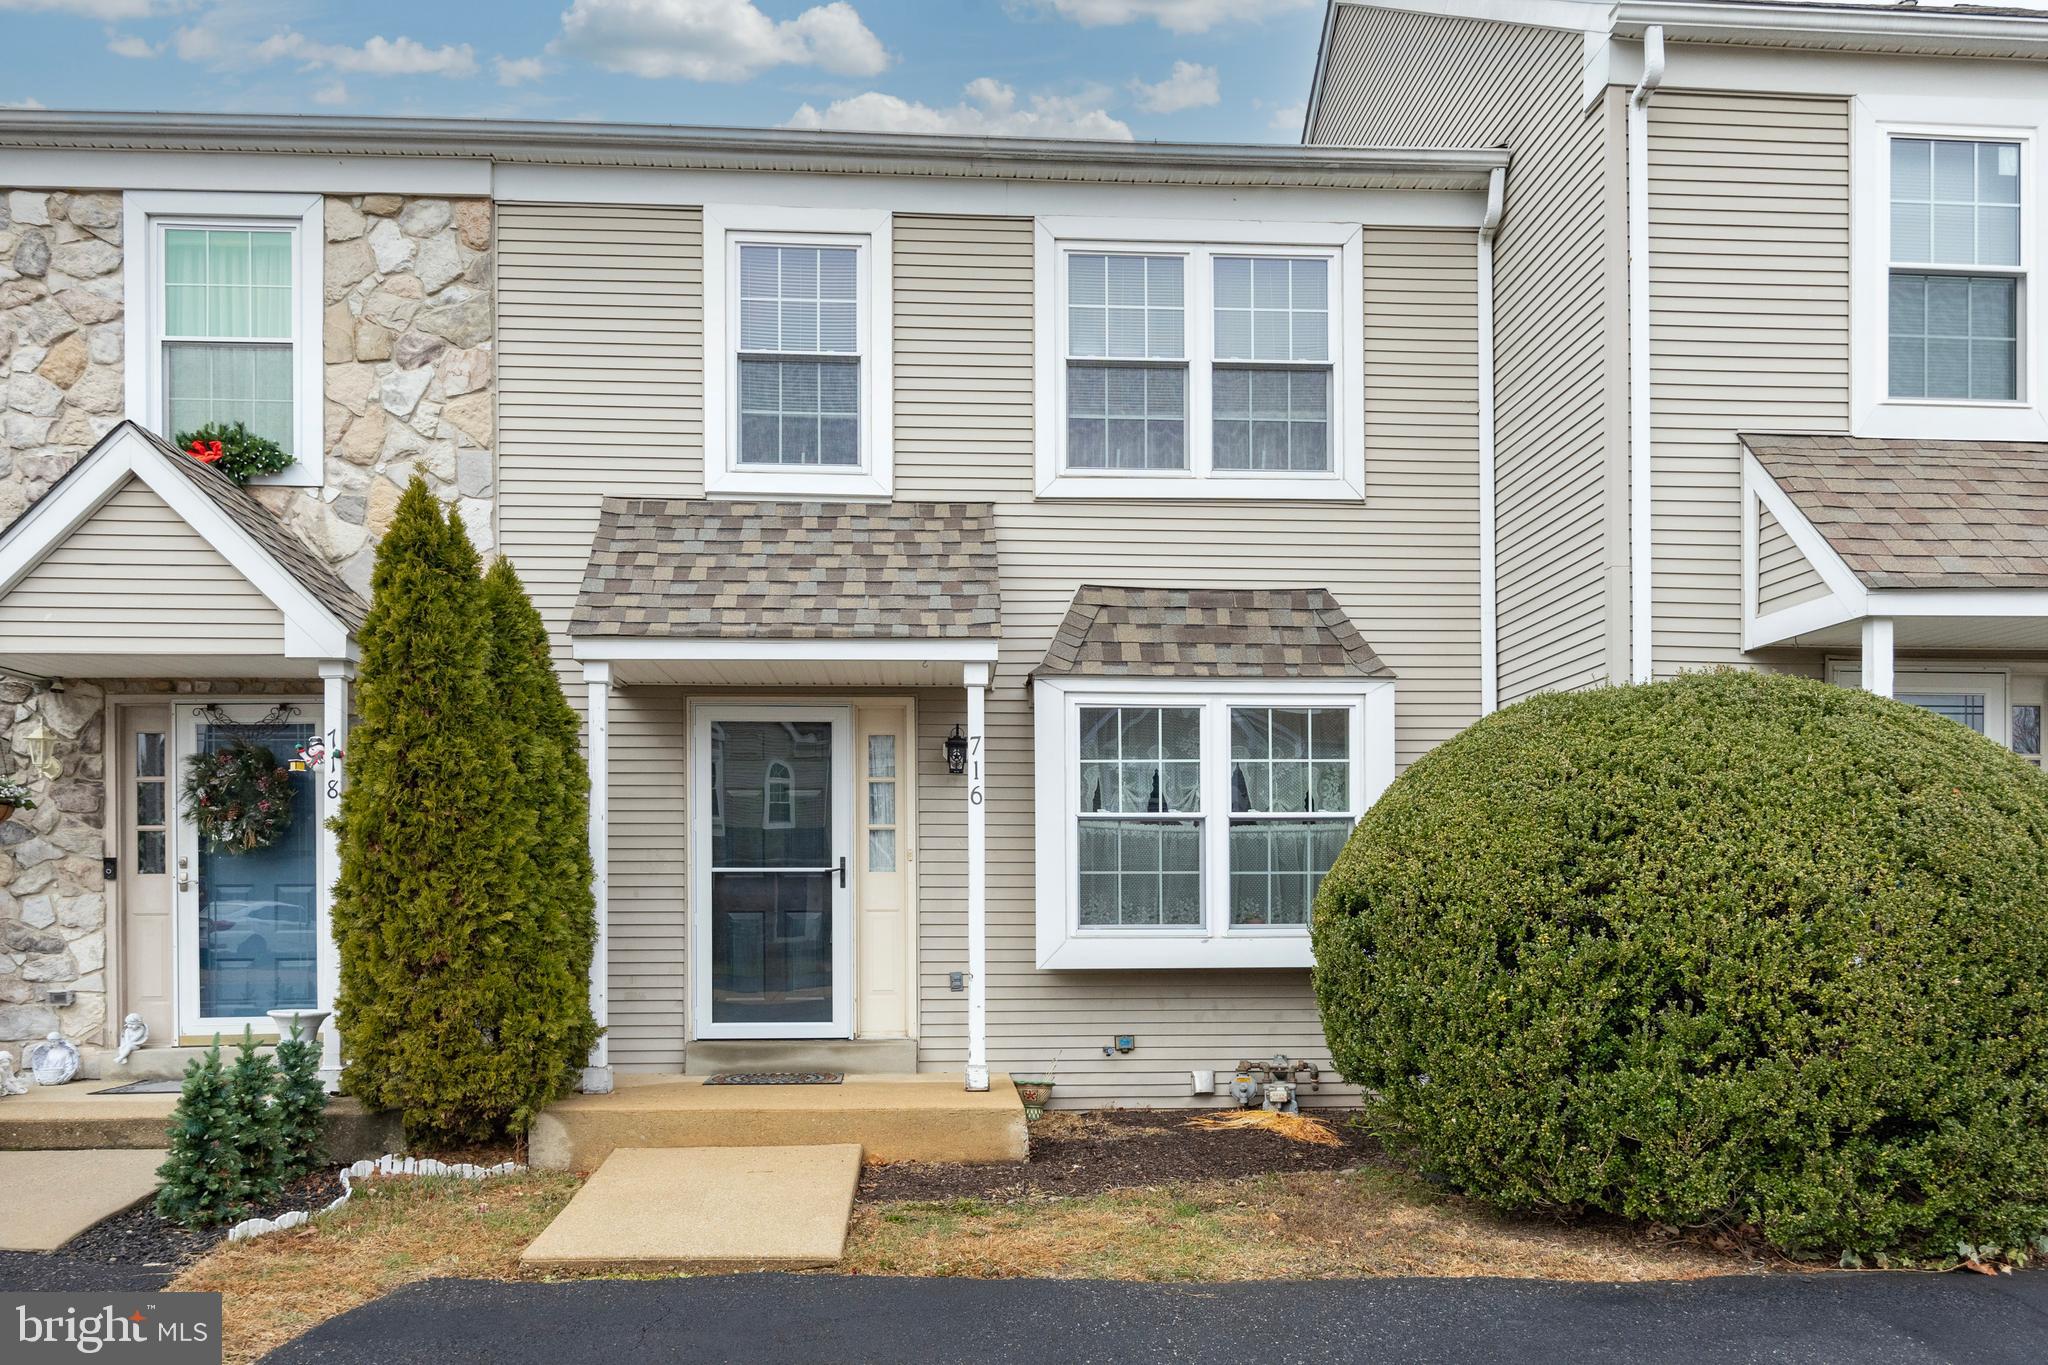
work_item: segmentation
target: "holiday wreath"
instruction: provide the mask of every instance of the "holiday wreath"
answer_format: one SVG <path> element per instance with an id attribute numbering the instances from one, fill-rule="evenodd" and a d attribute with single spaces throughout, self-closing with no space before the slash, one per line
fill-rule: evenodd
<path id="1" fill-rule="evenodd" d="M 218 850 L 235 854 L 269 847 L 282 838 L 291 825 L 294 796 L 288 771 L 280 765 L 269 747 L 239 739 L 214 752 L 197 754 L 189 759 L 182 794 L 185 812 L 193 821 L 200 835 Z"/>

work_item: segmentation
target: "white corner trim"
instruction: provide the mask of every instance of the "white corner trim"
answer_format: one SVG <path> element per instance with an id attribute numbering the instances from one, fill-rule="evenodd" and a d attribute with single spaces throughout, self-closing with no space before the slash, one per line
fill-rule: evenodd
<path id="1" fill-rule="evenodd" d="M 2047 171 L 2048 101 L 1934 99 L 1923 96 L 1863 94 L 1851 101 L 1851 164 L 1850 431 L 1857 436 L 1911 439 L 2048 441 L 2048 300 L 2037 278 L 2048 255 L 2048 217 L 2038 185 Z M 1889 389 L 1890 143 L 1895 135 L 2019 142 L 2021 150 L 2020 398 L 2010 402 L 1891 398 Z"/>
<path id="2" fill-rule="evenodd" d="M 848 208 L 823 214 L 802 208 L 765 205 L 707 204 L 702 208 L 703 438 L 706 495 L 839 499 L 887 499 L 893 494 L 893 215 L 885 210 Z M 859 247 L 862 258 L 859 307 L 861 346 L 861 463 L 853 468 L 741 466 L 738 462 L 737 331 L 734 321 L 737 279 L 731 263 L 736 240 L 753 237 Z"/>
<path id="3" fill-rule="evenodd" d="M 1631 682 L 1646 683 L 1654 677 L 1654 495 L 1651 300 L 1652 286 L 1650 264 L 1648 108 L 1665 75 L 1663 31 L 1654 27 L 1645 32 L 1643 74 L 1628 100 L 1625 131 L 1629 406 L 1629 535 Z"/>
<path id="4" fill-rule="evenodd" d="M 0 537 L 0 595 L 4 595 L 102 506 L 132 476 L 142 481 L 280 611 L 284 621 L 283 657 L 352 661 L 357 653 L 346 625 L 182 473 L 166 467 L 166 455 L 126 422 L 109 433 L 60 484 Z"/>
<path id="5" fill-rule="evenodd" d="M 1116 218 L 1040 215 L 1034 229 L 1034 435 L 1036 491 L 1040 497 L 1106 500 L 1240 500 L 1359 501 L 1365 497 L 1365 396 L 1363 355 L 1363 228 L 1356 222 Z M 1198 261 L 1233 249 L 1326 256 L 1332 268 L 1332 468 L 1329 473 L 1286 475 L 1248 471 L 1213 471 L 1210 466 L 1210 283 L 1201 267 L 1190 271 L 1186 283 L 1188 380 L 1187 469 L 1167 472 L 1069 471 L 1063 467 L 1065 415 L 1065 280 L 1061 253 L 1074 248 L 1193 250 Z"/>
<path id="6" fill-rule="evenodd" d="M 1076 906 L 1073 792 L 1073 717 L 1081 704 L 1205 704 L 1204 753 L 1227 741 L 1227 709 L 1232 703 L 1351 708 L 1356 722 L 1351 744 L 1353 808 L 1362 815 L 1384 792 L 1396 774 L 1395 679 L 1336 679 L 1056 677 L 1033 680 L 1033 714 L 1036 962 L 1041 970 L 1096 970 L 1305 968 L 1314 964 L 1306 927 L 1232 928 L 1228 921 L 1228 812 L 1213 809 L 1209 756 L 1204 759 L 1203 926 L 1184 929 L 1079 930 L 1075 924 Z"/>
<path id="7" fill-rule="evenodd" d="M 161 334 L 162 320 L 158 221 L 168 219 L 213 226 L 260 225 L 293 229 L 294 273 L 293 397 L 294 407 L 294 464 L 279 474 L 260 477 L 254 483 L 316 488 L 323 483 L 325 454 L 323 329 L 325 244 L 323 195 L 302 193 L 130 191 L 123 194 L 123 258 L 125 417 L 171 440 L 175 433 L 160 429 L 164 411 Z"/>

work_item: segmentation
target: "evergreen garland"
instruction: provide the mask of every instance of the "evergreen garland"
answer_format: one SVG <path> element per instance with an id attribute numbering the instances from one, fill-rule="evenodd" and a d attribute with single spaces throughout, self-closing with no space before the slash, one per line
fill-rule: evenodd
<path id="1" fill-rule="evenodd" d="M 281 472 L 294 464 L 294 458 L 276 442 L 252 432 L 241 422 L 228 423 L 210 423 L 175 436 L 175 444 L 191 458 L 212 465 L 238 485 L 243 485 L 258 476 Z"/>
<path id="2" fill-rule="evenodd" d="M 320 1051 L 317 1043 L 305 1037 L 295 1022 L 289 1036 L 278 1043 L 276 1057 L 279 1075 L 273 1112 L 280 1179 L 288 1182 L 312 1172 L 325 1160 L 324 1137 L 325 1085 L 319 1073 Z"/>
<path id="3" fill-rule="evenodd" d="M 237 1128 L 240 1112 L 234 1101 L 227 1072 L 222 1068 L 218 1035 L 207 1053 L 188 1064 L 178 1102 L 170 1119 L 168 1159 L 156 1170 L 161 1183 L 154 1203 L 159 1215 L 189 1227 L 229 1221 L 243 1215 L 249 1206 L 245 1186 L 245 1145 Z"/>
<path id="4" fill-rule="evenodd" d="M 349 744 L 349 777 L 337 823 L 342 855 L 332 914 L 342 964 L 336 1020 L 350 1051 L 342 1088 L 373 1108 L 396 1109 L 415 1142 L 480 1142 L 522 1125 L 554 1094 L 558 1072 L 539 1066 L 526 1042 L 537 1009 L 531 984 L 521 976 L 536 960 L 532 881 L 536 815 L 517 780 L 512 727 L 491 686 L 489 626 L 478 557 L 458 518 L 447 518 L 422 479 L 413 479 L 377 552 L 369 614 L 359 636 L 362 652 L 357 693 L 360 715 Z"/>

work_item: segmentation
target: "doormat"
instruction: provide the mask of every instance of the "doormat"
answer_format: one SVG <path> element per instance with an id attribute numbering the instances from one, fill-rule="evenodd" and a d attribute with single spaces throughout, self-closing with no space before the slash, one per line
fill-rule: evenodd
<path id="1" fill-rule="evenodd" d="M 142 1094 L 177 1094 L 182 1090 L 182 1081 L 178 1079 L 154 1079 L 136 1081 L 120 1086 L 88 1092 L 96 1096 Z"/>
<path id="2" fill-rule="evenodd" d="M 777 1071 L 773 1072 L 727 1072 L 714 1074 L 707 1079 L 706 1085 L 837 1085 L 843 1083 L 843 1073 L 834 1071 Z"/>

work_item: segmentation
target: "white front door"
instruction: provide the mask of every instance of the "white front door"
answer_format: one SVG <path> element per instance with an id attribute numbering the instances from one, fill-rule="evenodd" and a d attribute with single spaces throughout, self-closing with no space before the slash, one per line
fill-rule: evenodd
<path id="1" fill-rule="evenodd" d="M 842 706 L 766 705 L 700 705 L 693 709 L 692 752 L 691 960 L 694 1036 L 701 1038 L 850 1038 L 852 1022 L 851 855 L 853 824 L 852 710 Z"/>
<path id="2" fill-rule="evenodd" d="M 1908 662 L 1895 666 L 1893 698 L 1942 715 L 2005 746 L 2011 747 L 2010 712 L 2007 700 L 2008 676 L 2004 671 L 1968 671 L 1923 669 Z M 1838 661 L 1830 666 L 1829 681 L 1841 686 L 1860 687 L 1862 676 L 1860 665 Z"/>
<path id="3" fill-rule="evenodd" d="M 265 701 L 176 706 L 170 784 L 177 811 L 172 842 L 177 1015 L 180 1034 L 195 1039 L 240 1033 L 246 1023 L 262 1034 L 275 1031 L 265 1012 L 278 1007 L 317 1007 L 318 833 L 322 810 L 314 772 L 291 770 L 300 748 L 319 733 L 322 712 L 319 700 Z M 282 822 L 268 822 L 249 839 L 220 842 L 204 837 L 184 795 L 196 759 L 203 765 L 230 755 L 261 755 L 287 772 L 288 811 Z"/>

